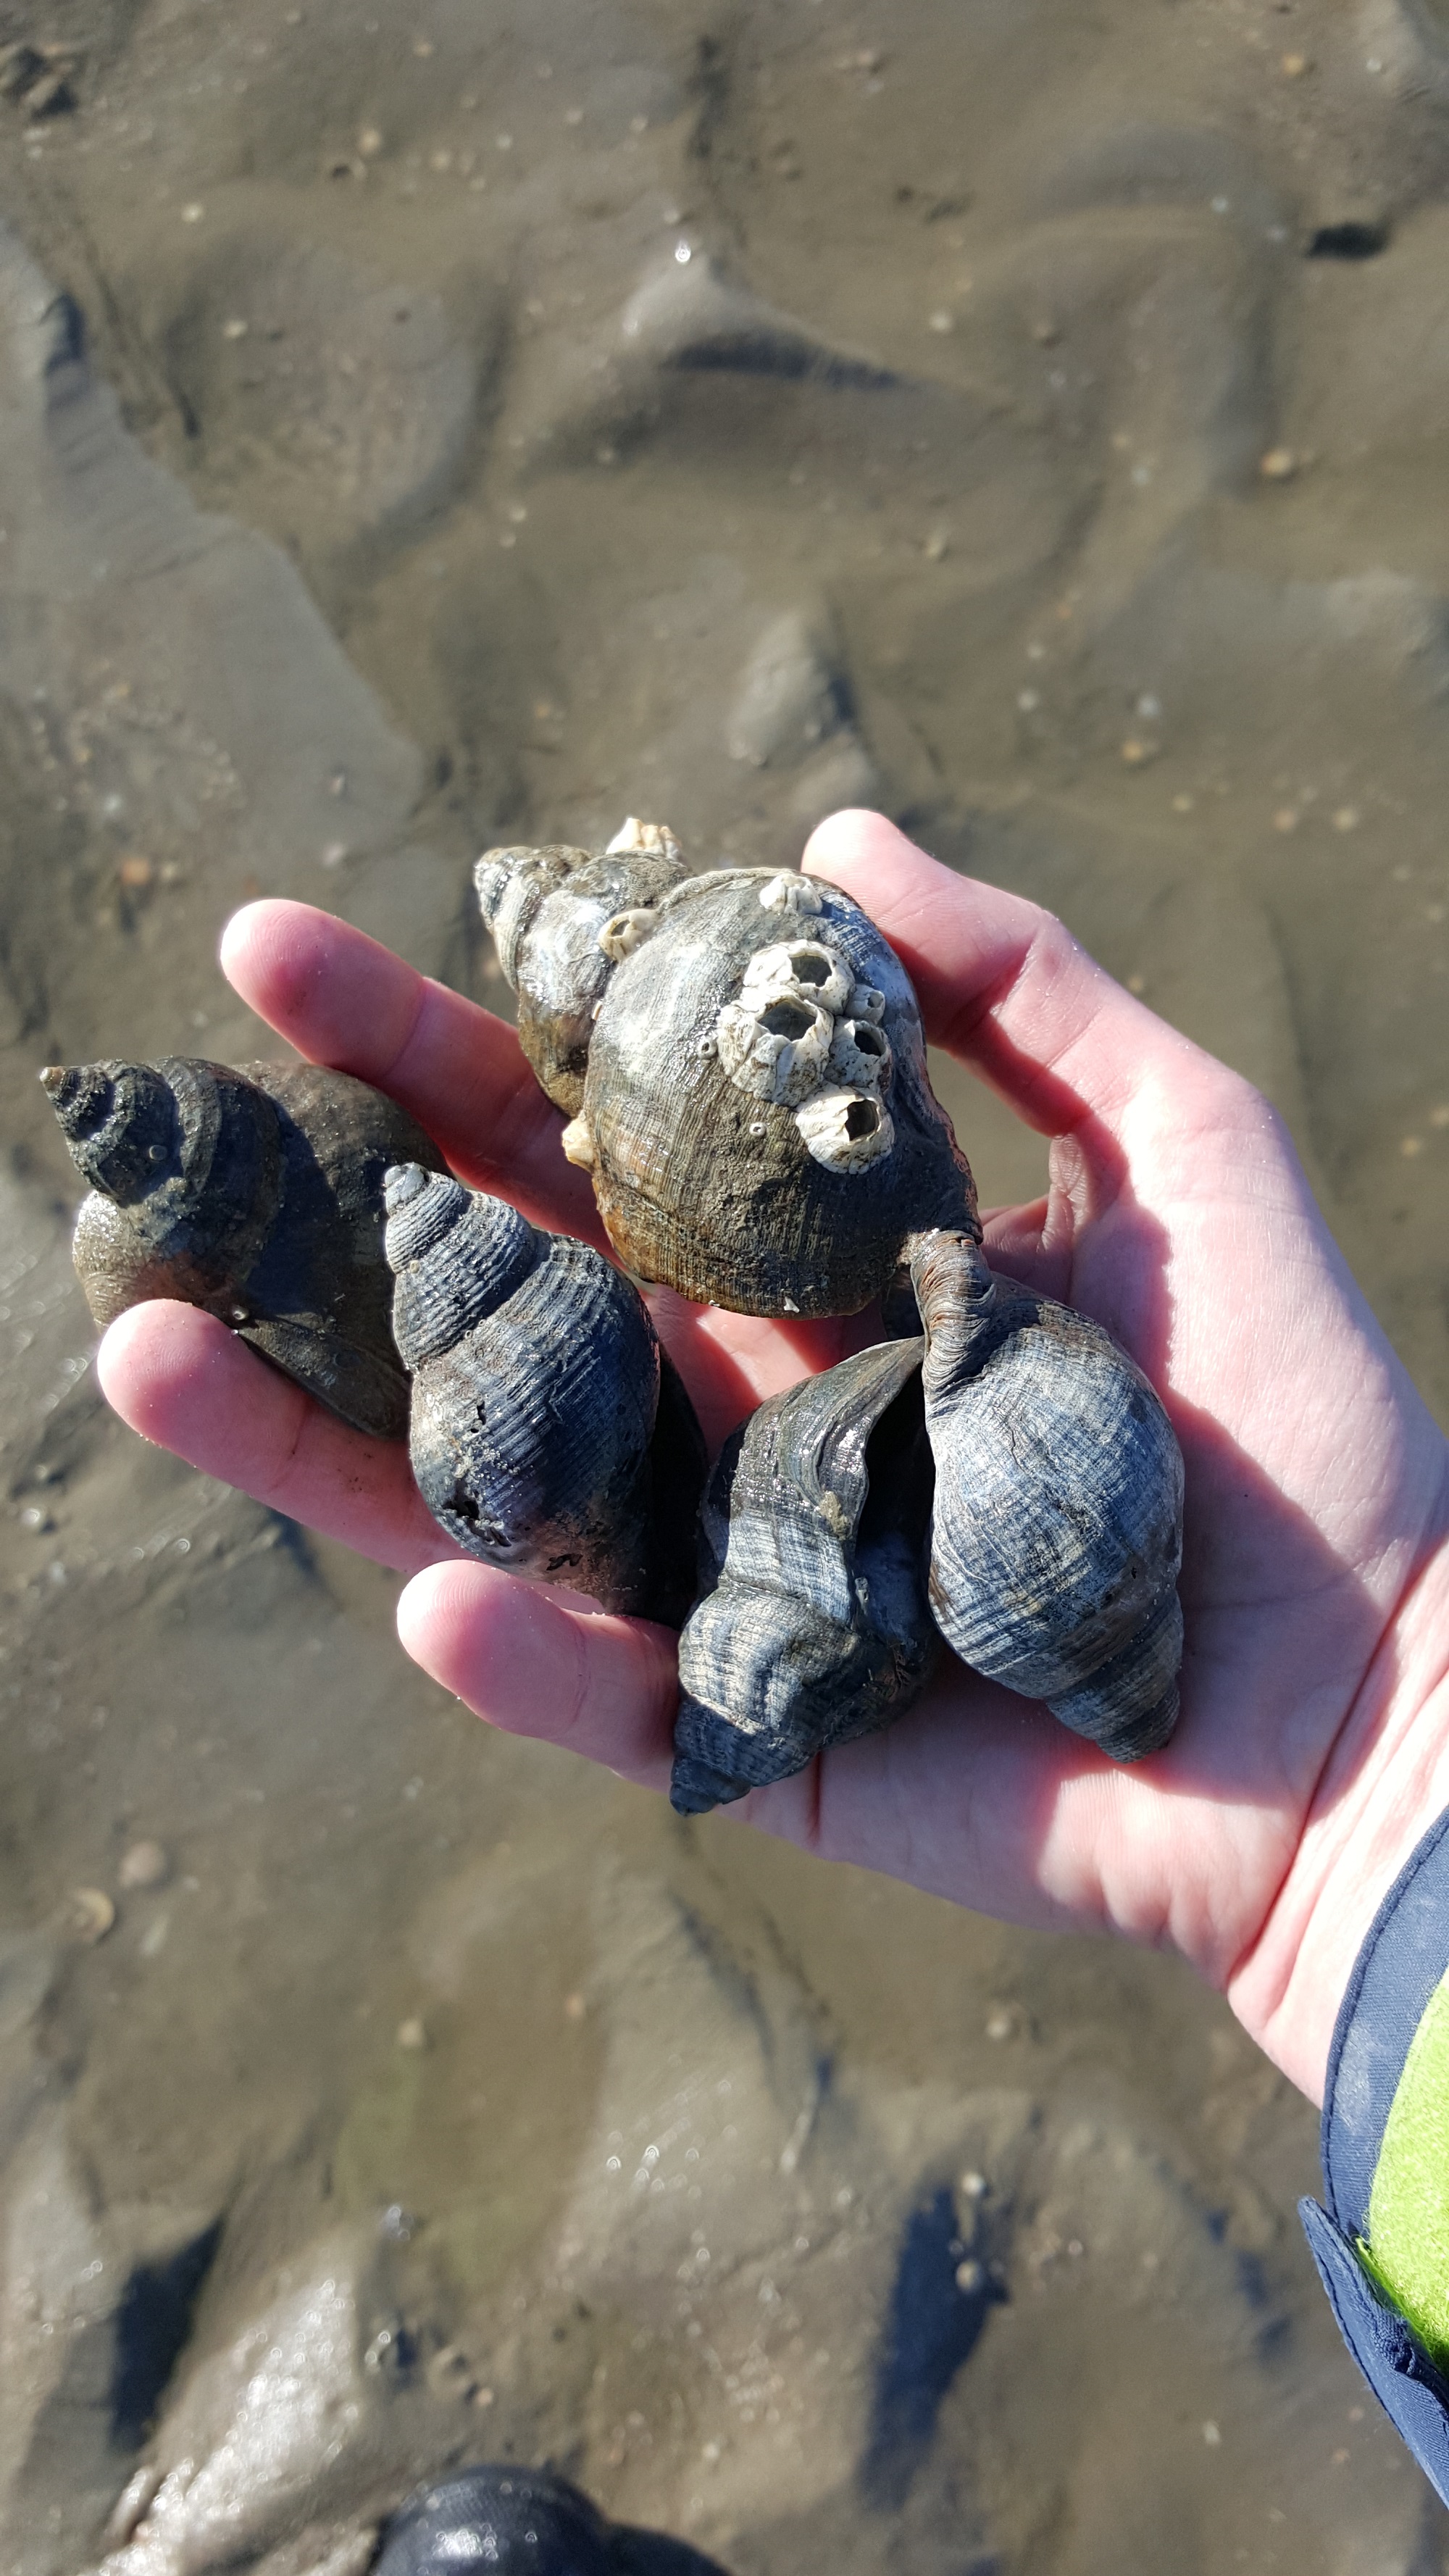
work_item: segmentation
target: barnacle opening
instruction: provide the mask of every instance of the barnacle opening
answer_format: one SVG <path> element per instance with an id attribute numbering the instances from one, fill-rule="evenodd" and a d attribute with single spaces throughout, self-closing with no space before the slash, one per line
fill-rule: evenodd
<path id="1" fill-rule="evenodd" d="M 772 999 L 792 994 L 815 1003 L 832 1016 L 844 1008 L 854 987 L 854 975 L 844 959 L 820 941 L 797 940 L 760 949 L 748 960 L 741 986 L 741 1000 L 755 1009 Z"/>
<path id="2" fill-rule="evenodd" d="M 759 1025 L 768 1032 L 795 1041 L 805 1037 L 815 1025 L 815 1015 L 801 1005 L 787 999 L 774 1004 L 760 1015 Z"/>
<path id="3" fill-rule="evenodd" d="M 852 1174 L 863 1171 L 892 1151 L 896 1133 L 888 1111 L 876 1096 L 838 1086 L 820 1091 L 796 1111 L 796 1126 L 811 1156 L 826 1168 Z"/>
<path id="4" fill-rule="evenodd" d="M 763 1100 L 793 1107 L 823 1082 L 833 1032 L 831 1019 L 803 995 L 782 994 L 762 1003 L 744 1000 L 726 1005 L 718 1017 L 715 1031 L 722 1067 L 736 1086 Z"/>

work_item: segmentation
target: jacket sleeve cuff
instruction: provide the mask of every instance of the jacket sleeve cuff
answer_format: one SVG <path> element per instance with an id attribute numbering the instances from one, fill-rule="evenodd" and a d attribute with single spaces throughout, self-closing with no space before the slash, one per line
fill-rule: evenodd
<path id="1" fill-rule="evenodd" d="M 1329 2060 L 1321 2138 L 1327 2209 L 1305 2199 L 1299 2209 L 1312 2253 L 1348 2350 L 1443 2502 L 1449 2506 L 1449 2381 L 1442 2353 L 1431 2353 L 1363 2256 L 1372 2253 L 1371 2204 L 1387 2128 L 1420 2030 L 1449 1969 L 1449 1816 L 1447 1811 L 1422 1840 L 1382 1904 L 1361 1950 L 1340 2011 Z"/>

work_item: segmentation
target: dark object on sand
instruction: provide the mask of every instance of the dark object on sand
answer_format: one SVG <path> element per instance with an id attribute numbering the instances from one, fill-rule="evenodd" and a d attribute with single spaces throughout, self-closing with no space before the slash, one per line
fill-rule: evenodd
<path id="1" fill-rule="evenodd" d="M 372 2576 L 459 2576 L 460 2569 L 487 2569 L 491 2576 L 724 2576 L 717 2566 L 686 2545 L 654 2534 L 609 2524 L 580 2490 L 549 2472 L 486 2464 L 429 2483 L 388 2523 Z"/>

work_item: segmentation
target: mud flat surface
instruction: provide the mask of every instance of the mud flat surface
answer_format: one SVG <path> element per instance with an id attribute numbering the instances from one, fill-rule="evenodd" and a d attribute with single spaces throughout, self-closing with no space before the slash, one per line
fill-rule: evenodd
<path id="1" fill-rule="evenodd" d="M 379 2520 L 428 2469 L 475 2456 L 553 2459 L 623 2520 L 669 2530 L 740 2576 L 1426 2575 L 1449 2564 L 1442 2517 L 1343 2358 L 1292 2217 L 1315 2172 L 1313 2116 L 1172 1964 L 1021 1935 L 661 1808 L 544 1750 L 487 1738 L 400 1659 L 388 1583 L 129 1440 L 99 1406 L 65 1240 L 75 1189 L 33 1069 L 113 1051 L 256 1051 L 212 964 L 220 921 L 258 889 L 322 900 L 485 995 L 465 863 L 490 838 L 593 838 L 633 811 L 665 815 L 700 860 L 789 861 L 819 814 L 879 802 L 945 857 L 1049 900 L 1135 990 L 1266 1085 L 1293 1124 L 1351 1257 L 1430 1400 L 1448 1417 L 1449 16 L 1440 0 L 811 3 L 277 0 L 3 0 L 0 38 L 56 47 L 66 98 L 0 97 L 0 1459 L 8 1502 L 0 1705 L 0 2561 L 9 2576 L 361 2575 Z M 961 1076 L 945 1086 L 990 1201 L 1035 1190 L 1040 1149 Z"/>

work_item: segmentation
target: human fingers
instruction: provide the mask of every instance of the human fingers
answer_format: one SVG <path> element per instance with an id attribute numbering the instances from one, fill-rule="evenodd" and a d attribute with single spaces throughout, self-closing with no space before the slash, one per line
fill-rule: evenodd
<path id="1" fill-rule="evenodd" d="M 871 914 L 913 975 L 930 1037 L 975 1068 L 1041 1133 L 1064 1136 L 1093 1116 L 1114 1131 L 1155 1086 L 1235 1080 L 1115 982 L 1055 917 L 1025 899 L 949 870 L 915 847 L 884 816 L 843 811 L 816 828 L 804 853 L 804 867 L 840 886 Z"/>
<path id="2" fill-rule="evenodd" d="M 456 1552 L 427 1512 L 410 1475 L 406 1443 L 371 1440 L 350 1429 L 258 1356 L 214 1317 L 175 1301 L 154 1301 L 126 1311 L 106 1332 L 96 1361 L 105 1398 L 130 1427 L 207 1474 L 241 1489 L 262 1504 L 399 1571 L 409 1573 Z"/>
<path id="3" fill-rule="evenodd" d="M 353 1074 L 385 1091 L 413 1115 L 439 1145 L 456 1172 L 474 1187 L 504 1191 L 535 1221 L 597 1243 L 602 1240 L 591 1188 L 561 1151 L 562 1114 L 547 1100 L 507 1023 L 411 967 L 361 931 L 307 904 L 275 899 L 252 903 L 231 918 L 222 937 L 221 964 L 242 999 L 307 1058 Z"/>
<path id="4" fill-rule="evenodd" d="M 433 1565 L 413 1578 L 398 1600 L 399 1639 L 412 1659 L 487 1722 L 511 1733 L 550 1741 L 596 1761 L 637 1784 L 663 1790 L 668 1785 L 677 1684 L 673 1638 L 661 1627 L 570 1607 L 560 1595 L 470 1561 Z"/>

